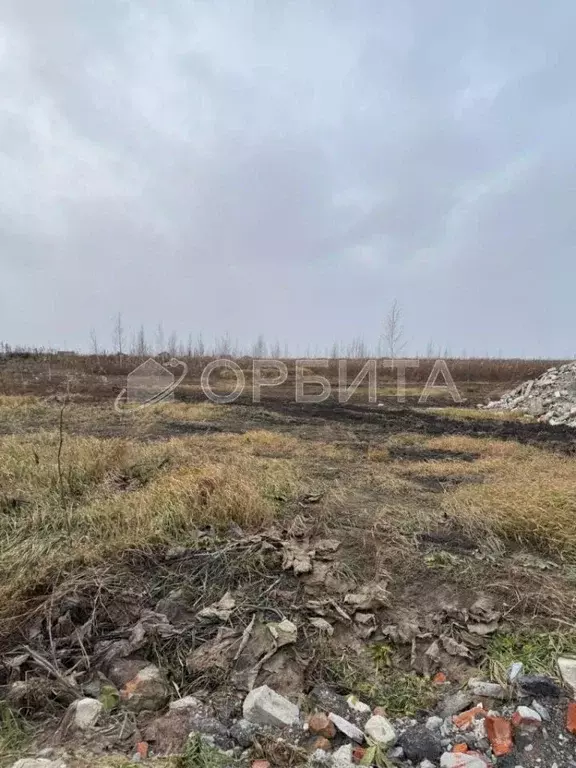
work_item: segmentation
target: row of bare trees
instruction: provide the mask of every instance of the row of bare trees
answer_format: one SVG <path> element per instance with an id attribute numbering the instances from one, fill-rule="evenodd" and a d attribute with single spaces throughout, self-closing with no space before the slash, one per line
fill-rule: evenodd
<path id="1" fill-rule="evenodd" d="M 194 337 L 190 333 L 185 343 L 180 341 L 176 333 L 172 332 L 166 337 L 162 323 L 158 324 L 153 340 L 149 339 L 142 324 L 136 332 L 129 333 L 125 325 L 122 313 L 118 313 L 114 319 L 112 333 L 112 351 L 117 354 L 130 354 L 142 357 L 147 355 L 164 354 L 175 356 L 202 357 L 211 355 L 238 357 L 248 353 L 227 333 L 216 339 L 210 347 L 204 342 L 202 333 Z M 406 346 L 401 307 L 395 299 L 385 319 L 376 350 L 377 356 L 395 358 L 404 352 Z M 329 350 L 307 348 L 305 357 L 326 356 L 327 351 L 330 357 L 367 358 L 374 352 L 360 335 L 345 343 L 335 342 Z M 269 344 L 261 333 L 248 351 L 250 355 L 256 358 L 270 357 L 274 358 L 289 357 L 290 352 L 286 344 L 282 345 L 277 341 Z M 94 328 L 90 332 L 90 352 L 95 355 L 106 354 L 106 348 L 100 343 Z"/>
<path id="2" fill-rule="evenodd" d="M 162 324 L 158 324 L 153 334 L 148 334 L 142 324 L 135 332 L 126 327 L 122 313 L 117 313 L 113 320 L 111 338 L 111 348 L 101 343 L 94 328 L 90 332 L 90 353 L 97 356 L 110 353 L 142 357 L 158 355 L 168 355 L 172 357 L 237 357 L 248 356 L 259 358 L 287 359 L 293 355 L 287 344 L 282 344 L 278 341 L 268 342 L 262 333 L 248 348 L 242 346 L 226 332 L 211 343 L 206 343 L 201 333 L 197 335 L 189 334 L 185 341 L 180 340 L 176 332 L 166 334 Z M 396 359 L 405 354 L 407 345 L 403 320 L 403 311 L 398 301 L 394 299 L 384 319 L 376 347 L 370 346 L 362 336 L 356 336 L 348 342 L 334 342 L 329 349 L 309 346 L 304 350 L 296 350 L 297 356 L 364 359 L 372 357 Z M 437 346 L 429 341 L 424 356 L 428 358 L 453 357 L 450 348 Z M 7 353 L 11 348 L 8 344 L 0 345 L 0 353 Z M 465 350 L 457 356 L 463 360 L 468 357 Z"/>

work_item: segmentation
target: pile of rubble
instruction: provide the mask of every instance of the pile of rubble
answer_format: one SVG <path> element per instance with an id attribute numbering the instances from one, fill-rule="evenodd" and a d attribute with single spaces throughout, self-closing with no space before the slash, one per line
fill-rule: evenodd
<path id="1" fill-rule="evenodd" d="M 479 407 L 492 410 L 515 411 L 531 415 L 553 426 L 562 424 L 576 428 L 576 363 L 569 363 L 558 367 L 549 368 L 543 375 L 536 379 L 528 381 L 504 395 L 500 400 L 491 402 L 484 406 Z"/>
<path id="2" fill-rule="evenodd" d="M 508 669 L 508 685 L 471 679 L 465 688 L 454 690 L 440 700 L 434 713 L 424 713 L 420 720 L 404 718 L 390 719 L 381 707 L 373 709 L 352 695 L 347 698 L 324 686 L 315 687 L 307 697 L 292 701 L 265 685 L 251 690 L 242 702 L 242 717 L 227 721 L 226 714 L 192 696 L 172 702 L 167 713 L 152 721 L 140 736 L 133 759 L 134 763 L 146 762 L 148 757 L 182 753 L 182 738 L 189 745 L 194 738 L 216 755 L 216 763 L 223 768 L 245 765 L 254 768 L 275 768 L 287 762 L 314 768 L 352 768 L 356 765 L 390 768 L 394 766 L 417 766 L 421 768 L 483 768 L 494 765 L 511 765 L 521 768 L 575 766 L 576 701 L 567 694 L 576 695 L 576 659 L 560 658 L 557 665 L 566 689 L 547 676 L 524 674 L 521 662 Z M 71 704 L 61 727 L 77 733 L 93 730 L 106 719 L 105 708 L 99 700 L 85 698 Z M 147 706 L 157 706 L 160 681 L 153 667 L 148 667 L 127 684 L 124 691 L 146 699 Z M 12 768 L 67 768 L 67 757 L 47 748 L 36 758 L 17 761 Z M 267 741 L 281 758 L 253 759 L 265 753 L 261 745 Z"/>

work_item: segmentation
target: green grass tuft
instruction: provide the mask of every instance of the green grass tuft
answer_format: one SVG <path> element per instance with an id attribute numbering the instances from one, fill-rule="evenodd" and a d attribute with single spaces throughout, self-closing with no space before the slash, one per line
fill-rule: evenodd
<path id="1" fill-rule="evenodd" d="M 576 632 L 567 632 L 555 631 L 549 632 L 529 630 L 525 630 L 517 633 L 498 634 L 493 637 L 487 651 L 486 669 L 491 678 L 502 682 L 506 681 L 508 669 L 513 662 L 523 662 L 526 674 L 545 674 L 558 678 L 557 659 L 563 655 L 576 655 Z"/>

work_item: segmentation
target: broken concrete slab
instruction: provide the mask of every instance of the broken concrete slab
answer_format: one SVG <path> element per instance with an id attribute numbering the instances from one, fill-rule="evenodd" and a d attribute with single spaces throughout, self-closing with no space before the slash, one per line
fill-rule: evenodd
<path id="1" fill-rule="evenodd" d="M 361 744 L 364 740 L 364 733 L 358 727 L 348 720 L 334 713 L 330 713 L 328 716 L 330 721 L 336 726 L 336 728 L 354 741 Z"/>
<path id="2" fill-rule="evenodd" d="M 104 708 L 103 704 L 98 700 L 91 698 L 83 698 L 72 703 L 69 708 L 72 714 L 72 728 L 83 731 L 91 729 L 96 725 L 101 714 Z"/>
<path id="3" fill-rule="evenodd" d="M 279 727 L 295 725 L 299 720 L 300 716 L 299 708 L 287 699 L 267 686 L 262 686 L 249 693 L 244 702 L 243 707 L 244 718 L 249 721 L 261 725 L 267 725 Z"/>
<path id="4" fill-rule="evenodd" d="M 572 695 L 576 697 L 576 658 L 564 657 L 560 657 L 557 662 L 559 671 L 563 682 L 569 689 Z"/>
<path id="5" fill-rule="evenodd" d="M 365 724 L 364 732 L 368 738 L 382 747 L 387 748 L 394 745 L 397 739 L 397 734 L 391 722 L 385 717 L 379 715 L 375 715 Z"/>

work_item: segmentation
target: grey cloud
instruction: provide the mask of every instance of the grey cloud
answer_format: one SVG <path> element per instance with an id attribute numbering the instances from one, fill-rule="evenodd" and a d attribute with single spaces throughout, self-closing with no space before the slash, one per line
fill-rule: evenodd
<path id="1" fill-rule="evenodd" d="M 0 337 L 14 342 L 86 345 L 90 326 L 109 338 L 111 316 L 121 308 L 131 325 L 163 323 L 183 335 L 202 328 L 208 337 L 228 331 L 246 343 L 260 332 L 304 346 L 362 334 L 373 341 L 387 304 L 397 295 L 404 306 L 413 351 L 422 350 L 430 336 L 454 349 L 559 355 L 574 352 L 563 308 L 573 267 L 574 70 L 576 58 L 571 39 L 576 10 L 565 0 L 548 9 L 535 1 L 465 5 L 442 0 L 380 3 L 373 0 L 272 3 L 255 0 L 77 3 L 67 0 L 47 4 L 6 0 L 0 12 L 0 261 Z M 538 339 L 528 316 L 545 289 L 553 310 L 540 320 Z"/>

